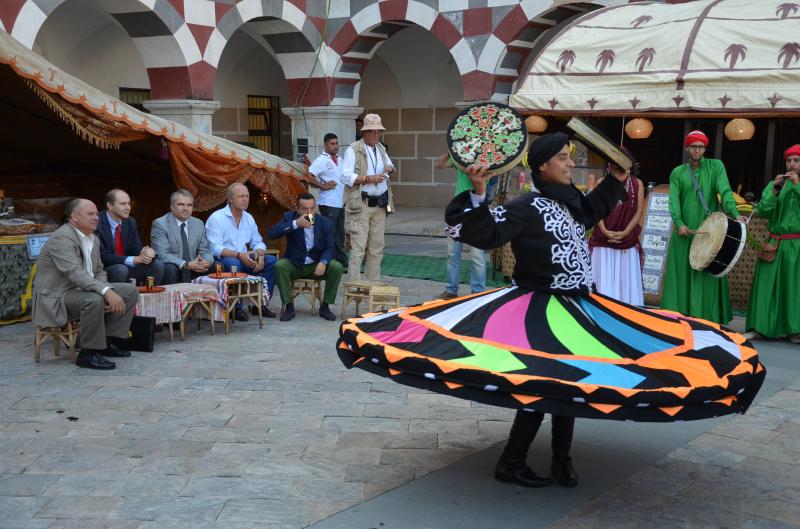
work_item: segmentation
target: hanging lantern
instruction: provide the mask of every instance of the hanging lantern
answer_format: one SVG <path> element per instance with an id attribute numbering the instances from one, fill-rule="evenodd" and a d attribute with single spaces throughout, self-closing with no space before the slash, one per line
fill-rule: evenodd
<path id="1" fill-rule="evenodd" d="M 644 139 L 649 138 L 653 130 L 653 125 L 650 120 L 643 118 L 634 118 L 625 125 L 625 131 L 628 136 L 633 139 Z"/>
<path id="2" fill-rule="evenodd" d="M 727 139 L 731 141 L 740 141 L 749 140 L 753 137 L 755 130 L 755 126 L 750 120 L 743 118 L 736 118 L 727 123 L 724 130 L 724 133 Z"/>
<path id="3" fill-rule="evenodd" d="M 548 123 L 545 118 L 537 115 L 532 115 L 525 119 L 525 124 L 529 133 L 539 133 L 544 132 L 547 128 Z"/>

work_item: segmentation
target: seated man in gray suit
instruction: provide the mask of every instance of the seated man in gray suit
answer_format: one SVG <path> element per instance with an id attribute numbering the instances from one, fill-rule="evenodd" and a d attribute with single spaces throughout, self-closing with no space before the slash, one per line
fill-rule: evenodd
<path id="1" fill-rule="evenodd" d="M 75 199 L 68 202 L 65 212 L 68 221 L 51 235 L 38 256 L 34 290 L 33 316 L 34 324 L 43 327 L 61 327 L 70 319 L 79 318 L 81 351 L 76 360 L 77 366 L 93 369 L 114 369 L 115 364 L 104 359 L 99 355 L 117 357 L 130 356 L 130 352 L 121 350 L 107 341 L 107 337 L 127 338 L 138 297 L 138 288 L 128 283 L 109 283 L 100 258 L 100 244 L 95 232 L 98 222 L 98 210 L 93 202 L 83 199 Z"/>
<path id="2" fill-rule="evenodd" d="M 173 284 L 181 282 L 190 282 L 192 278 L 206 274 L 213 263 L 213 254 L 207 239 L 204 222 L 191 216 L 193 211 L 193 194 L 185 189 L 179 189 L 170 196 L 170 212 L 154 221 L 151 230 L 151 243 L 159 261 L 163 262 L 164 272 L 162 284 Z"/>

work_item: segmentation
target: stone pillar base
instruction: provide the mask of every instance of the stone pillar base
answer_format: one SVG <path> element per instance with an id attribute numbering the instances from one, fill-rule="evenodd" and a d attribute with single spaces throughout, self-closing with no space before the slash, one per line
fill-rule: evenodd
<path id="1" fill-rule="evenodd" d="M 198 100 L 177 99 L 173 100 L 148 100 L 143 102 L 143 106 L 155 115 L 181 124 L 196 131 L 210 134 L 212 130 L 212 115 L 220 106 L 220 102 L 211 100 Z"/>
<path id="2" fill-rule="evenodd" d="M 292 124 L 292 147 L 293 159 L 303 158 L 297 146 L 307 143 L 307 154 L 310 162 L 323 152 L 323 137 L 328 133 L 336 134 L 339 139 L 340 149 L 340 155 L 343 155 L 346 147 L 355 140 L 356 130 L 355 119 L 363 112 L 363 108 L 352 106 L 322 106 L 318 107 L 288 107 L 281 110 L 290 117 Z"/>

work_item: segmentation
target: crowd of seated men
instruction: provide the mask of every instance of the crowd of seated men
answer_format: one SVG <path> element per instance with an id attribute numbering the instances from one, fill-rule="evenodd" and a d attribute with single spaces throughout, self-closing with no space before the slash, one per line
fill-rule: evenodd
<path id="1" fill-rule="evenodd" d="M 116 365 L 106 358 L 131 356 L 118 345 L 128 332 L 140 292 L 132 283 L 143 283 L 150 277 L 156 285 L 183 283 L 212 272 L 219 263 L 226 272 L 233 270 L 263 277 L 270 296 L 277 282 L 283 306 L 280 321 L 290 321 L 295 315 L 291 294 L 292 280 L 303 278 L 321 278 L 326 282 L 319 315 L 328 321 L 336 320 L 329 306 L 334 302 L 343 271 L 342 263 L 334 259 L 334 223 L 325 216 L 315 214 L 317 206 L 314 196 L 305 192 L 297 197 L 295 210 L 287 212 L 269 231 L 270 239 L 286 238 L 285 258 L 279 259 L 270 255 L 253 216 L 247 212 L 249 193 L 245 185 L 236 183 L 227 187 L 227 203 L 204 222 L 193 216 L 194 198 L 191 192 L 181 188 L 170 195 L 170 211 L 153 221 L 149 246 L 143 245 L 138 234 L 136 221 L 131 215 L 131 198 L 123 189 L 112 189 L 105 195 L 105 209 L 99 212 L 94 202 L 79 198 L 69 201 L 65 211 L 67 222 L 52 234 L 40 253 L 34 285 L 33 324 L 43 327 L 59 327 L 74 319 L 80 320 L 81 350 L 76 360 L 77 366 L 94 369 L 113 369 Z M 237 320 L 246 321 L 250 316 L 238 306 L 233 314 Z M 277 317 L 265 304 L 261 312 L 267 317 Z"/>

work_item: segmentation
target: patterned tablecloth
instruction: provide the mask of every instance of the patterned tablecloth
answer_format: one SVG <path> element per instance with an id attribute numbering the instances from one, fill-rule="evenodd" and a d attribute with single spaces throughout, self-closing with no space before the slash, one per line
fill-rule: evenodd
<path id="1" fill-rule="evenodd" d="M 212 286 L 216 291 L 218 295 L 218 302 L 215 306 L 214 315 L 215 321 L 224 321 L 224 309 L 227 305 L 228 297 L 228 290 L 227 283 L 234 279 L 228 278 L 216 279 L 209 276 L 201 276 L 192 280 L 193 284 Z M 263 294 L 263 304 L 267 305 L 270 298 L 266 283 L 262 277 L 249 275 L 243 278 L 236 278 L 237 281 L 245 280 L 251 282 L 258 282 L 262 284 Z M 249 300 L 244 300 L 248 305 L 253 303 Z"/>
<path id="2" fill-rule="evenodd" d="M 219 294 L 213 285 L 184 283 L 182 284 L 166 285 L 164 292 L 150 293 L 140 293 L 139 300 L 135 309 L 136 316 L 156 317 L 156 323 L 164 323 L 181 322 L 183 311 L 187 304 L 200 299 L 211 299 L 215 302 L 219 302 Z"/>

